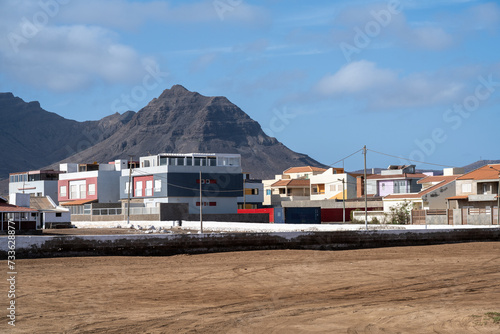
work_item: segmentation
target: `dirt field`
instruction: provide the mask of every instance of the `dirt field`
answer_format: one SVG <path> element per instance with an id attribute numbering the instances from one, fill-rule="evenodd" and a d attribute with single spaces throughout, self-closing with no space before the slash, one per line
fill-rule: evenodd
<path id="1" fill-rule="evenodd" d="M 490 312 L 500 312 L 500 242 L 346 251 L 263 251 L 164 257 L 110 257 L 21 260 L 16 261 L 18 274 L 16 285 L 17 320 L 14 331 L 7 323 L 6 312 L 7 298 L 4 292 L 0 305 L 3 312 L 0 332 L 61 333 L 340 333 L 500 333 L 500 319 Z M 3 278 L 2 292 L 9 291 Z M 6 261 L 1 261 L 2 268 L 7 268 Z"/>

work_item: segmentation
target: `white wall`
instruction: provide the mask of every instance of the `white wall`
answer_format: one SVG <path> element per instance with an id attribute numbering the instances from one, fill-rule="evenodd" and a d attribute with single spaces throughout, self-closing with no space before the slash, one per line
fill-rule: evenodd
<path id="1" fill-rule="evenodd" d="M 311 177 L 310 181 L 311 187 L 311 200 L 319 200 L 328 199 L 338 194 L 342 194 L 343 186 L 342 181 L 339 181 L 339 179 L 345 181 L 346 199 L 355 198 L 356 196 L 356 178 L 346 173 L 338 174 L 334 174 L 331 172 L 331 168 L 322 174 L 315 175 Z M 325 184 L 325 193 L 313 195 L 312 190 L 312 186 L 316 184 Z M 333 189 L 330 187 L 333 186 Z"/>

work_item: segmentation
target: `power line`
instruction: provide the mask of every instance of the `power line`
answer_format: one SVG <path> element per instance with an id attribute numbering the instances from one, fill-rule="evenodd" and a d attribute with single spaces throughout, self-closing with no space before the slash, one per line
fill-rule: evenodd
<path id="1" fill-rule="evenodd" d="M 420 163 L 423 164 L 432 165 L 441 167 L 454 168 L 455 166 L 444 165 L 440 164 L 425 162 L 411 159 L 405 158 L 398 156 L 392 155 L 385 153 L 380 152 L 372 150 L 373 149 L 367 149 L 368 151 L 379 154 L 391 157 L 396 158 L 403 160 Z"/>
<path id="2" fill-rule="evenodd" d="M 337 161 L 327 166 L 333 167 L 336 164 L 345 160 L 358 153 L 364 149 L 359 149 L 359 150 L 349 155 L 344 158 Z"/>

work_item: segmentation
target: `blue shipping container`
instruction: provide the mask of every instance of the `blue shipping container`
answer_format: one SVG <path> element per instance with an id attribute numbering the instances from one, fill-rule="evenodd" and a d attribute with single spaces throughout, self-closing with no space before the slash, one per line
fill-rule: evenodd
<path id="1" fill-rule="evenodd" d="M 298 207 L 286 207 L 285 210 L 285 224 L 321 224 L 321 207 L 306 207 L 302 208 Z M 276 217 L 275 220 L 276 223 Z"/>

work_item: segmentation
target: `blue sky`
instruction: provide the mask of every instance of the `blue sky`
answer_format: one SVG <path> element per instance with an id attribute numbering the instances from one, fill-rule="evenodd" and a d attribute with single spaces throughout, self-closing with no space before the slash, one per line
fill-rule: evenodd
<path id="1" fill-rule="evenodd" d="M 27 101 L 39 100 L 44 109 L 74 120 L 94 120 L 131 109 L 137 111 L 175 83 L 202 94 L 226 96 L 259 123 L 265 131 L 296 151 L 305 153 L 325 164 L 331 164 L 368 145 L 368 167 L 380 167 L 409 162 L 372 152 L 380 152 L 409 159 L 450 166 L 462 166 L 480 159 L 499 159 L 500 95 L 500 2 L 465 0 L 380 1 L 216 0 L 203 1 L 59 0 L 24 1 L 4 0 L 0 2 L 0 92 L 11 92 Z M 351 170 L 362 168 L 362 155 L 358 153 L 345 161 L 345 168 Z M 416 163 L 420 168 L 441 168 L 435 166 Z"/>

